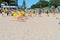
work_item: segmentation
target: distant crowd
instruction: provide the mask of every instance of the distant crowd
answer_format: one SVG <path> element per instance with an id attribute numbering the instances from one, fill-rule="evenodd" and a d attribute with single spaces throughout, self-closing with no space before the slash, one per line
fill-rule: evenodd
<path id="1" fill-rule="evenodd" d="M 16 10 L 8 8 L 2 8 L 0 11 L 0 15 L 1 13 L 3 17 L 5 13 L 8 17 L 9 16 L 17 17 L 18 20 L 21 20 L 28 19 L 28 17 L 36 16 L 38 13 L 38 16 L 41 16 L 42 13 L 48 14 L 47 15 L 48 17 L 49 15 L 48 16 L 49 13 L 53 13 L 54 15 L 58 13 L 58 10 L 56 9 L 52 9 L 46 10 L 39 8 L 37 12 L 37 10 L 20 10 L 16 9 Z"/>

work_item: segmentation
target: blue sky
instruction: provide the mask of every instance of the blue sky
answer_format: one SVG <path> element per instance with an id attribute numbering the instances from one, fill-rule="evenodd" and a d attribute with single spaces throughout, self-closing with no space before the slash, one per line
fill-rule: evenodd
<path id="1" fill-rule="evenodd" d="M 29 8 L 31 7 L 31 5 L 35 4 L 40 0 L 25 0 L 26 2 L 26 7 Z M 18 0 L 18 5 L 20 5 L 21 6 L 23 2 L 23 0 Z"/>

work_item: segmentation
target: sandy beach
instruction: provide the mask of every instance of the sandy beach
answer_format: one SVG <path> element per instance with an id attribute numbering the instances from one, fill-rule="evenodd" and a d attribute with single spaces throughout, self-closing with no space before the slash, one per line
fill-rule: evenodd
<path id="1" fill-rule="evenodd" d="M 47 15 L 42 14 L 42 17 L 40 17 L 36 16 L 38 17 L 28 18 L 29 19 L 25 21 L 27 22 L 21 22 L 16 20 L 16 18 L 8 16 L 1 16 L 1 13 L 0 16 L 0 40 L 60 40 L 60 25 L 58 24 L 60 21 L 60 20 L 55 18 L 58 17 L 59 19 L 60 15 L 60 14 L 56 14 L 54 17 L 51 13 L 50 15 L 49 13 L 50 17 L 46 16 Z"/>

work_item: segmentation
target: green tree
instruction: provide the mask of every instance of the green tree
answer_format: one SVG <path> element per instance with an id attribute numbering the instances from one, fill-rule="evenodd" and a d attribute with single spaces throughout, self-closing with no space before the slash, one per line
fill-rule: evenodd
<path id="1" fill-rule="evenodd" d="M 33 9 L 37 6 L 35 4 L 30 7 Z"/>
<path id="2" fill-rule="evenodd" d="M 2 1 L 3 0 L 0 0 L 0 4 Z"/>
<path id="3" fill-rule="evenodd" d="M 60 0 L 50 0 L 50 4 L 56 8 L 58 6 L 60 6 Z"/>
<path id="4" fill-rule="evenodd" d="M 49 2 L 48 1 L 44 1 L 40 0 L 40 1 L 36 3 L 36 4 L 31 6 L 31 8 L 41 8 L 48 7 L 49 6 Z"/>
<path id="5" fill-rule="evenodd" d="M 0 6 L 1 8 L 1 4 L 3 0 L 0 0 Z"/>
<path id="6" fill-rule="evenodd" d="M 12 1 L 10 0 L 4 0 L 5 2 L 10 3 Z"/>
<path id="7" fill-rule="evenodd" d="M 48 7 L 49 6 L 49 2 L 45 1 L 42 1 L 40 2 L 41 8 Z"/>

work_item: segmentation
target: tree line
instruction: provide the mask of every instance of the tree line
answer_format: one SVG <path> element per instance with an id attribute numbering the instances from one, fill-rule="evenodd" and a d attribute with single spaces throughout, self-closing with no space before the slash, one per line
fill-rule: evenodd
<path id="1" fill-rule="evenodd" d="M 34 9 L 35 8 L 41 8 L 54 6 L 56 9 L 58 5 L 59 7 L 60 5 L 60 0 L 51 0 L 49 1 L 41 0 L 35 4 L 34 4 L 30 7 Z"/>

